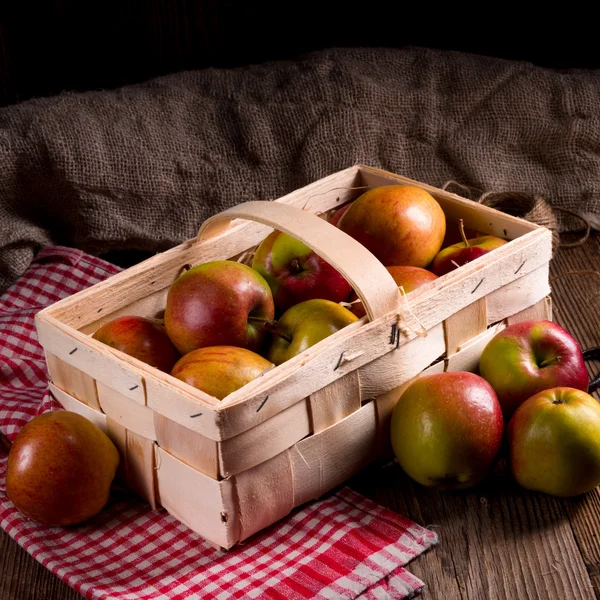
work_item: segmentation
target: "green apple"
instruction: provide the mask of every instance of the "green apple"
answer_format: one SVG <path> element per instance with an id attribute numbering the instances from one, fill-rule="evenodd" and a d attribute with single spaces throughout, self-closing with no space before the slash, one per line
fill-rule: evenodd
<path id="1" fill-rule="evenodd" d="M 517 482 L 525 488 L 563 497 L 575 496 L 586 493 L 600 484 L 600 406 L 596 400 L 584 391 L 566 387 L 558 387 L 539 392 L 521 404 L 510 421 L 507 430 L 511 472 Z"/>
<path id="2" fill-rule="evenodd" d="M 331 301 L 322 299 L 314 299 L 297 304 L 286 311 L 278 322 L 273 337 L 267 356 L 270 361 L 278 365 L 297 355 L 348 325 L 358 320 L 354 314 L 340 305 Z"/>

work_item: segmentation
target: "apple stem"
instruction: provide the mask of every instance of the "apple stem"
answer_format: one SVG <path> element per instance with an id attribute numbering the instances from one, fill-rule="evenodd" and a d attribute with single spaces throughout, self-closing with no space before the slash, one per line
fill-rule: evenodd
<path id="1" fill-rule="evenodd" d="M 300 273 L 302 270 L 302 268 L 298 260 L 299 259 L 295 259 L 291 261 L 290 265 L 292 268 L 296 273 Z"/>
<path id="2" fill-rule="evenodd" d="M 0 431 L 0 450 L 4 455 L 8 455 L 12 446 L 12 442 Z"/>
<path id="3" fill-rule="evenodd" d="M 465 233 L 464 222 L 462 218 L 460 218 L 459 221 L 459 230 L 463 241 L 466 247 L 469 248 L 470 246 L 467 238 Z"/>
<path id="4" fill-rule="evenodd" d="M 280 337 L 284 339 L 290 344 L 293 340 L 278 330 L 278 322 L 275 320 L 259 317 L 255 317 L 249 316 L 247 320 L 257 322 L 263 324 L 265 330 Z"/>
<path id="5" fill-rule="evenodd" d="M 542 361 L 539 365 L 540 368 L 555 364 L 559 364 L 561 361 L 561 356 L 555 356 L 557 357 L 552 357 Z"/>

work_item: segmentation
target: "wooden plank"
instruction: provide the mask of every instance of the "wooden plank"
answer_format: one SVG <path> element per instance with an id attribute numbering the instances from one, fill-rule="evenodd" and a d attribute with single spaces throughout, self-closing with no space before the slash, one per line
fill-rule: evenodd
<path id="1" fill-rule="evenodd" d="M 504 322 L 501 322 L 488 328 L 488 329 L 466 343 L 459 347 L 458 351 L 450 357 L 444 359 L 444 371 L 449 372 L 464 371 L 477 372 L 481 354 L 484 348 L 493 337 L 506 326 Z"/>
<path id="2" fill-rule="evenodd" d="M 227 477 L 251 468 L 274 457 L 311 433 L 311 424 L 307 399 L 295 404 L 264 422 L 236 436 L 218 443 L 219 463 L 219 473 L 221 477 Z"/>
<path id="3" fill-rule="evenodd" d="M 239 515 L 239 540 L 243 541 L 253 534 L 274 523 L 290 513 L 294 506 L 294 489 L 291 463 L 288 450 L 235 476 L 235 484 Z"/>
<path id="4" fill-rule="evenodd" d="M 446 347 L 446 356 L 450 357 L 458 352 L 461 346 L 473 338 L 486 331 L 488 322 L 486 297 L 484 297 L 458 311 L 443 321 Z"/>
<path id="5" fill-rule="evenodd" d="M 342 483 L 365 466 L 374 458 L 377 447 L 377 416 L 374 402 L 370 402 L 348 417 L 322 432 L 311 436 L 293 446 L 289 453 L 293 475 L 294 505 L 297 506 L 320 496 L 334 487 Z"/>
<path id="6" fill-rule="evenodd" d="M 490 293 L 487 297 L 488 324 L 496 323 L 510 316 L 519 312 L 525 308 L 534 305 L 550 294 L 549 275 L 549 264 L 546 263 L 516 280 Z"/>
<path id="7" fill-rule="evenodd" d="M 197 533 L 218 546 L 229 548 L 239 540 L 239 523 L 234 496 L 234 485 L 232 480 L 217 481 L 203 474 L 175 458 L 155 444 L 156 458 L 156 467 L 159 503 L 170 513 Z"/>
<path id="8" fill-rule="evenodd" d="M 156 440 L 156 434 L 154 424 L 154 411 L 150 408 L 134 401 L 102 383 L 98 381 L 97 385 L 98 399 L 102 411 L 112 419 L 120 424 L 128 430 L 151 440 Z"/>
<path id="9" fill-rule="evenodd" d="M 43 311 L 35 316 L 35 322 L 39 341 L 46 351 L 57 357 L 69 365 L 82 371 L 97 381 L 105 383 L 116 389 L 126 396 L 141 404 L 145 404 L 145 388 L 143 378 L 136 365 L 143 365 L 145 370 L 150 370 L 149 366 L 71 328 L 51 317 L 43 315 Z"/>
<path id="10" fill-rule="evenodd" d="M 95 410 L 100 412 L 101 408 L 99 404 L 95 380 L 88 374 L 68 364 L 50 352 L 46 351 L 45 355 L 48 369 L 52 381 L 56 386 Z"/>
<path id="11" fill-rule="evenodd" d="M 506 320 L 507 325 L 524 321 L 533 320 L 552 320 L 551 303 L 551 297 L 546 297 L 535 304 L 513 315 L 509 316 Z"/>
<path id="12" fill-rule="evenodd" d="M 319 433 L 361 408 L 361 394 L 358 368 L 334 382 L 318 390 L 309 397 L 310 428 L 313 433 Z"/>
<path id="13" fill-rule="evenodd" d="M 79 329 L 98 320 L 98 308 L 102 307 L 105 313 L 110 314 L 171 285 L 185 263 L 194 264 L 234 256 L 258 244 L 272 229 L 267 226 L 240 220 L 224 233 L 202 244 L 190 240 L 172 249 L 157 255 L 114 276 L 55 304 L 41 312 L 77 329 Z M 358 167 L 353 166 L 312 183 L 281 198 L 277 202 L 289 204 L 310 212 L 322 212 L 343 204 L 356 196 L 360 190 L 353 189 L 358 183 Z"/>
<path id="14" fill-rule="evenodd" d="M 153 411 L 156 436 L 157 441 L 161 448 L 188 465 L 215 479 L 219 478 L 218 442 L 217 442 L 189 429 L 158 413 Z"/>
<path id="15" fill-rule="evenodd" d="M 533 494 L 519 489 L 500 473 L 494 481 L 475 489 L 457 493 L 442 493 L 429 490 L 412 482 L 396 464 L 384 469 L 367 471 L 352 482 L 352 487 L 375 501 L 435 530 L 440 536 L 440 545 L 410 564 L 410 571 L 428 583 L 423 596 L 435 600 L 526 600 L 574 598 L 588 600 L 595 597 L 574 537 L 559 500 L 542 494 Z"/>
<path id="16" fill-rule="evenodd" d="M 600 235 L 594 234 L 584 246 L 559 250 L 551 264 L 551 277 L 561 277 L 552 282 L 554 320 L 569 331 L 578 341 L 583 349 L 600 346 L 600 277 L 587 274 L 565 274 L 585 270 L 600 271 Z M 583 496 L 562 500 L 597 597 L 600 598 L 600 491 L 597 489 Z M 591 378 L 600 372 L 600 361 L 588 361 L 587 366 Z M 595 399 L 600 399 L 599 391 L 594 393 Z"/>
<path id="17" fill-rule="evenodd" d="M 387 354 L 358 369 L 360 382 L 361 396 L 363 400 L 380 396 L 389 390 L 397 387 L 420 372 L 443 355 L 445 351 L 445 342 L 443 326 L 441 323 L 428 330 L 426 337 L 416 337 L 401 346 L 395 351 Z"/>
<path id="18" fill-rule="evenodd" d="M 124 485 L 128 485 L 127 460 L 127 430 L 118 423 L 107 416 L 107 429 L 106 433 L 115 445 L 119 453 L 120 459 L 119 465 L 116 476 Z"/>
<path id="19" fill-rule="evenodd" d="M 154 511 L 158 508 L 155 479 L 155 462 L 154 441 L 148 439 L 130 430 L 126 430 L 126 460 L 127 482 L 128 486 L 149 504 Z"/>
<path id="20" fill-rule="evenodd" d="M 52 395 L 63 407 L 66 410 L 78 413 L 92 422 L 106 433 L 107 431 L 107 418 L 105 414 L 98 410 L 92 408 L 59 388 L 51 382 L 49 384 L 49 388 Z"/>

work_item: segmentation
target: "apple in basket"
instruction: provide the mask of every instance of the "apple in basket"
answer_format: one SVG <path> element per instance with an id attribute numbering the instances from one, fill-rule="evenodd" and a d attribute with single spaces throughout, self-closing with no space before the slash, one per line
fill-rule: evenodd
<path id="1" fill-rule="evenodd" d="M 368 191 L 355 200 L 341 218 L 338 227 L 361 243 L 377 257 L 385 266 L 400 265 L 427 267 L 439 251 L 445 235 L 446 225 L 444 212 L 436 200 L 426 191 L 416 186 L 408 185 L 392 185 L 374 188 Z"/>
<path id="2" fill-rule="evenodd" d="M 341 218 L 350 207 L 352 203 L 349 203 L 335 210 L 329 215 L 328 220 L 331 224 L 337 227 Z"/>
<path id="3" fill-rule="evenodd" d="M 274 231 L 257 247 L 251 266 L 263 276 L 271 288 L 276 309 L 281 313 L 297 303 L 312 299 L 325 299 L 337 302 L 346 300 L 351 292 L 351 286 L 341 274 L 302 242 L 283 232 Z"/>
<path id="4" fill-rule="evenodd" d="M 216 398 L 222 399 L 272 368 L 273 364 L 261 356 L 249 350 L 233 346 L 216 346 L 201 348 L 193 351 L 182 357 L 173 368 L 171 375 Z"/>
<path id="5" fill-rule="evenodd" d="M 387 269 L 398 286 L 402 286 L 404 293 L 407 294 L 425 284 L 438 278 L 435 274 L 425 269 L 419 267 L 403 266 L 388 266 Z M 357 317 L 361 318 L 365 316 L 366 312 L 362 303 L 358 301 L 355 293 L 353 293 L 349 301 L 352 303 L 350 309 Z"/>
<path id="6" fill-rule="evenodd" d="M 119 464 L 119 452 L 104 432 L 89 420 L 73 412 L 59 410 L 45 413 L 34 418 L 21 429 L 9 452 L 6 480 L 6 494 L 20 512 L 33 520 L 52 526 L 66 526 L 84 522 L 99 513 L 107 503 L 112 482 Z"/>
<path id="7" fill-rule="evenodd" d="M 260 350 L 266 335 L 265 323 L 274 318 L 274 303 L 269 285 L 259 273 L 247 265 L 227 260 L 218 260 L 199 265 L 190 269 L 177 278 L 170 288 L 167 297 L 164 319 L 168 335 L 182 355 L 198 348 L 221 345 L 239 346 L 255 351 Z"/>
<path id="8" fill-rule="evenodd" d="M 587 392 L 589 380 L 581 349 L 576 340 L 565 330 L 557 324 L 547 320 L 531 320 L 512 324 L 494 336 L 486 346 L 480 357 L 479 372 L 492 386 L 497 394 L 507 421 L 522 402 L 540 391 L 556 387 L 571 387 Z"/>
<path id="9" fill-rule="evenodd" d="M 507 430 L 510 468 L 516 481 L 525 488 L 563 497 L 574 496 L 588 492 L 600 484 L 600 406 L 596 400 L 584 391 L 564 386 L 542 391 L 525 401 L 517 410 L 510 421 Z"/>
<path id="10" fill-rule="evenodd" d="M 441 250 L 435 257 L 431 266 L 432 271 L 440 276 L 445 274 L 486 254 L 507 243 L 504 239 L 491 235 L 487 235 L 468 240 L 465 234 L 462 218 L 458 224 L 463 241 L 452 245 Z"/>
<path id="11" fill-rule="evenodd" d="M 501 446 L 504 426 L 500 404 L 492 387 L 480 376 L 465 372 L 448 372 L 421 376 L 409 385 L 398 401 L 393 411 L 390 431 L 393 450 L 398 462 L 408 475 L 421 484 L 443 490 L 468 488 L 482 480 L 493 466 Z"/>
<path id="12" fill-rule="evenodd" d="M 101 327 L 93 334 L 93 338 L 163 371 L 168 373 L 181 356 L 170 340 L 164 326 L 160 323 L 154 320 L 138 316 L 124 316 L 113 319 Z"/>
<path id="13" fill-rule="evenodd" d="M 314 299 L 297 304 L 286 311 L 278 321 L 275 329 L 267 356 L 269 360 L 278 365 L 297 355 L 350 324 L 358 320 L 354 314 L 337 303 L 321 299 Z"/>

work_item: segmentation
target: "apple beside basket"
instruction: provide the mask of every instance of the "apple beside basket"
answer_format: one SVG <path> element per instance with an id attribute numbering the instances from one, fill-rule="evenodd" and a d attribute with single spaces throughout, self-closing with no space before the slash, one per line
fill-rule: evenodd
<path id="1" fill-rule="evenodd" d="M 86 416 L 103 428 L 117 445 L 122 457 L 121 477 L 156 509 L 161 506 L 216 546 L 227 549 L 288 514 L 295 507 L 320 496 L 350 477 L 375 458 L 389 456 L 389 421 L 393 407 L 406 384 L 423 373 L 476 369 L 481 350 L 494 334 L 512 322 L 534 318 L 551 319 L 548 278 L 552 236 L 548 230 L 427 185 L 371 167 L 356 165 L 306 186 L 274 202 L 247 202 L 210 218 L 202 226 L 198 237 L 50 306 L 35 317 L 40 341 L 45 349 L 53 394 L 64 407 Z M 107 321 L 122 314 L 153 316 L 163 309 L 167 292 L 184 265 L 238 257 L 258 244 L 275 227 L 306 243 L 347 278 L 366 307 L 366 316 L 278 367 L 271 370 L 221 401 L 91 338 L 90 334 Z M 449 222 L 463 218 L 466 227 L 511 240 L 507 244 L 403 297 L 386 269 L 367 249 L 317 215 L 352 200 L 369 187 L 394 184 L 414 184 L 427 190 L 439 201 Z"/>

